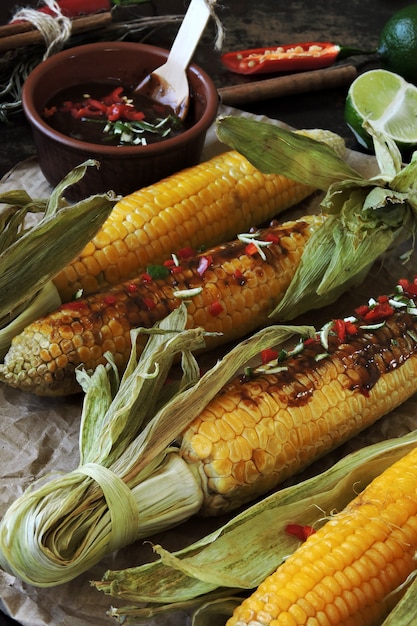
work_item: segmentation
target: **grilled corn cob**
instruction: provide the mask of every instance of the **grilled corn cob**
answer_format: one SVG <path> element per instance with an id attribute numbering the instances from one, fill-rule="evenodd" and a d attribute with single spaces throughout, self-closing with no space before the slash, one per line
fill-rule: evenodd
<path id="1" fill-rule="evenodd" d="M 373 480 L 344 510 L 336 514 L 321 528 L 313 534 L 267 578 L 249 598 L 244 600 L 227 622 L 227 626 L 294 626 L 303 624 L 309 626 L 369 626 L 381 624 L 394 603 L 408 578 L 414 571 L 417 542 L 417 449 L 414 449 Z"/>
<path id="2" fill-rule="evenodd" d="M 158 400 L 149 403 L 151 389 L 159 388 L 167 372 L 159 379 L 155 361 L 160 362 L 163 373 L 165 352 L 171 360 L 174 347 L 202 336 L 200 331 L 177 333 L 165 344 L 158 343 L 156 351 L 147 351 L 145 362 L 131 368 L 131 375 L 122 379 L 119 392 L 107 410 L 110 383 L 103 368 L 98 368 L 88 383 L 81 444 L 82 464 L 75 470 L 21 496 L 8 510 L 0 523 L 0 563 L 3 568 L 33 585 L 48 586 L 69 580 L 91 566 L 106 554 L 140 538 L 177 524 L 196 513 L 214 515 L 235 508 L 275 487 L 286 476 L 297 472 L 401 403 L 417 391 L 417 309 L 410 293 L 417 294 L 417 283 L 401 285 L 402 292 L 359 308 L 352 319 L 330 321 L 318 334 L 308 327 L 299 327 L 310 337 L 272 358 L 268 339 L 295 330 L 278 327 L 264 329 L 235 348 L 195 384 L 175 396 L 154 413 Z M 260 345 L 264 364 L 242 374 L 223 387 L 223 383 L 246 362 L 255 357 Z M 186 312 L 183 306 L 170 313 L 175 319 L 174 329 L 186 323 Z M 105 397 L 102 415 L 92 400 L 100 394 Z M 160 482 L 164 492 L 163 499 L 155 488 Z M 149 402 L 141 403 L 141 389 Z"/>
<path id="3" fill-rule="evenodd" d="M 41 395 L 63 395 L 79 391 L 74 371 L 81 363 L 88 369 L 95 369 L 98 364 L 107 362 L 104 353 L 110 350 L 119 369 L 124 369 L 131 350 L 131 329 L 140 326 L 149 327 L 179 306 L 184 299 L 188 300 L 188 327 L 202 326 L 206 331 L 220 334 L 207 340 L 207 346 L 211 347 L 241 337 L 266 323 L 269 315 L 288 287 L 309 237 L 323 222 L 324 217 L 314 216 L 243 236 L 234 241 L 188 258 L 173 258 L 169 265 L 148 267 L 148 272 L 138 278 L 102 293 L 95 294 L 63 305 L 56 311 L 30 324 L 20 335 L 16 336 L 0 370 L 0 379 L 12 386 Z M 163 277 L 154 279 L 149 272 Z"/>
<path id="4" fill-rule="evenodd" d="M 380 417 L 401 404 L 417 391 L 417 316 L 414 304 L 401 303 L 401 308 L 393 307 L 386 302 L 360 308 L 354 320 L 335 320 L 326 325 L 317 339 L 301 342 L 289 355 L 281 354 L 251 375 L 234 379 L 218 394 L 184 432 L 181 445 L 181 455 L 190 465 L 194 464 L 205 490 L 204 511 L 209 514 L 230 510 L 271 489 L 373 423 Z"/>
<path id="5" fill-rule="evenodd" d="M 71 300 L 80 289 L 87 295 L 137 275 L 150 263 L 157 264 L 167 259 L 173 251 L 187 246 L 197 249 L 202 246 L 213 246 L 233 238 L 240 232 L 271 218 L 310 195 L 314 190 L 309 186 L 294 182 L 280 175 L 265 175 L 258 171 L 239 152 L 229 151 L 199 165 L 184 170 L 155 184 L 137 191 L 118 202 L 101 229 L 78 257 L 55 277 L 54 282 L 63 301 Z"/>

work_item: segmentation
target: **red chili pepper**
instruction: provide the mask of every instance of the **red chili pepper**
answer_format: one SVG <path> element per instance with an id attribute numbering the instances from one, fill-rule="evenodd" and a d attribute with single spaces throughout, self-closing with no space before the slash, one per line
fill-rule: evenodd
<path id="1" fill-rule="evenodd" d="M 402 288 L 405 295 L 409 297 L 413 297 L 417 296 L 417 277 L 412 283 L 407 279 L 401 279 L 397 282 Z"/>
<path id="2" fill-rule="evenodd" d="M 277 235 L 273 233 L 269 233 L 265 236 L 264 240 L 268 242 L 272 242 L 274 244 L 278 244 L 280 241 L 280 237 Z"/>
<path id="3" fill-rule="evenodd" d="M 146 272 L 142 274 L 142 279 L 144 283 L 151 283 L 153 280 L 152 276 L 148 273 Z"/>
<path id="4" fill-rule="evenodd" d="M 305 541 L 308 537 L 316 532 L 314 528 L 310 526 L 305 525 L 293 524 L 288 524 L 285 529 L 287 533 L 296 537 L 302 541 Z"/>
<path id="5" fill-rule="evenodd" d="M 110 11 L 113 3 L 109 0 L 58 0 L 57 3 L 60 8 L 63 15 L 70 18 L 74 18 L 102 11 Z M 49 6 L 44 6 L 39 8 L 39 12 L 45 13 L 54 16 L 57 14 Z"/>
<path id="6" fill-rule="evenodd" d="M 373 54 L 376 50 L 368 51 L 345 47 L 329 42 L 304 42 L 306 43 L 290 44 L 274 47 L 257 48 L 226 53 L 222 55 L 221 60 L 228 69 L 238 74 L 260 74 L 280 72 L 289 72 L 311 70 L 327 67 L 331 65 L 338 59 L 357 54 Z"/>
<path id="7" fill-rule="evenodd" d="M 273 360 L 278 358 L 278 351 L 275 350 L 271 348 L 269 348 L 261 351 L 261 360 L 263 364 L 265 364 Z"/>
<path id="8" fill-rule="evenodd" d="M 253 256 L 259 252 L 259 250 L 255 243 L 251 242 L 252 243 L 247 244 L 245 248 L 245 254 L 247 254 L 249 256 Z"/>
<path id="9" fill-rule="evenodd" d="M 190 258 L 194 257 L 196 253 L 194 249 L 190 247 L 185 247 L 179 250 L 178 249 L 177 255 L 178 257 L 183 259 Z"/>
<path id="10" fill-rule="evenodd" d="M 223 310 L 223 306 L 220 302 L 216 301 L 209 306 L 209 311 L 211 315 L 216 316 L 220 314 Z"/>
<path id="11" fill-rule="evenodd" d="M 394 310 L 388 302 L 389 301 L 382 301 L 370 307 L 370 306 L 365 305 L 358 307 L 355 311 L 358 316 L 368 323 L 377 323 L 385 320 L 393 314 Z"/>

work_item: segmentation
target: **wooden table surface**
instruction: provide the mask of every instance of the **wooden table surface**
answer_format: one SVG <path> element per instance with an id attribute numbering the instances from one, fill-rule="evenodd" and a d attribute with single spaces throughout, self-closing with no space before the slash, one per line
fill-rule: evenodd
<path id="1" fill-rule="evenodd" d="M 223 51 L 307 41 L 331 41 L 343 45 L 367 49 L 376 47 L 379 34 L 385 22 L 394 12 L 411 3 L 399 0 L 341 0 L 309 2 L 305 0 L 294 0 L 280 3 L 274 0 L 221 0 L 217 12 L 225 31 Z M 246 110 L 279 119 L 296 127 L 314 127 L 331 129 L 346 138 L 348 147 L 359 149 L 344 121 L 343 111 L 347 88 L 339 88 L 300 95 L 296 97 L 278 97 L 246 106 Z M 30 130 L 22 112 L 12 115 L 8 124 L 0 123 L 0 177 L 26 157 L 36 154 Z M 215 33 L 214 26 L 210 24 L 196 52 L 194 60 L 211 75 L 218 88 L 255 80 L 233 74 L 223 67 L 213 45 Z M 155 0 L 137 7 L 116 12 L 114 20 L 144 15 L 182 15 L 187 4 L 186 0 Z M 169 47 L 179 26 L 165 26 L 148 38 L 146 42 Z M 0 24 L 6 24 L 13 14 L 17 3 L 7 0 L 0 0 Z M 359 57 L 358 72 L 375 66 L 375 59 Z M 4 626 L 15 623 L 0 613 L 0 626 Z M 19 3 L 19 6 L 38 5 L 38 0 Z"/>

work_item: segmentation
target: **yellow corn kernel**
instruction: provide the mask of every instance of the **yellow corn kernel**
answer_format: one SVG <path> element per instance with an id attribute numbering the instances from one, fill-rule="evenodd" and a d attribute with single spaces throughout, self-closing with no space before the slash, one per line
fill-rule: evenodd
<path id="1" fill-rule="evenodd" d="M 76 259 L 56 276 L 54 281 L 63 301 L 70 301 L 80 289 L 85 294 L 97 291 L 143 272 L 148 264 L 160 264 L 179 249 L 190 246 L 196 249 L 202 246 L 213 246 L 233 238 L 240 232 L 262 223 L 305 198 L 314 191 L 311 187 L 287 179 L 280 175 L 259 173 L 242 155 L 234 151 L 228 151 L 206 162 L 182 171 L 126 197 L 117 203 L 102 228 Z"/>
<path id="2" fill-rule="evenodd" d="M 407 320 L 411 326 L 407 331 L 394 316 L 370 337 L 365 331 L 341 345 L 334 336 L 330 339 L 337 342 L 326 358 L 317 362 L 314 358 L 324 350 L 318 340 L 285 363 L 288 369 L 284 372 L 258 374 L 247 378 L 236 378 L 214 398 L 183 434 L 180 453 L 189 464 L 196 464 L 205 484 L 204 514 L 213 515 L 231 510 L 274 488 L 285 479 L 299 472 L 315 460 L 370 425 L 411 396 L 417 389 L 417 359 L 414 354 L 413 338 L 417 322 L 415 318 Z M 211 446 L 206 446 L 201 436 L 206 420 L 210 420 Z M 361 537 L 357 532 L 349 549 L 354 555 L 362 550 Z M 398 341 L 402 346 L 402 356 L 398 353 L 393 357 L 392 348 Z M 225 435 L 224 423 L 229 425 L 235 434 L 235 439 Z M 225 445 L 229 450 L 230 464 L 224 454 Z M 222 454 L 216 455 L 216 444 L 221 446 Z M 359 376 L 345 375 L 351 371 L 359 372 Z M 392 364 L 404 362 L 400 368 L 394 368 Z M 340 565 L 335 561 L 332 568 L 336 571 Z M 390 358 L 379 359 L 387 351 Z M 334 559 L 337 553 L 331 552 L 329 558 Z M 365 367 L 371 360 L 372 368 Z"/>
<path id="3" fill-rule="evenodd" d="M 398 598 L 401 588 L 409 575 L 415 570 L 415 557 L 417 546 L 417 500 L 414 496 L 417 490 L 417 449 L 414 449 L 380 475 L 340 513 L 334 515 L 325 525 L 309 538 L 259 586 L 257 590 L 238 607 L 226 626 L 287 626 L 292 623 L 309 626 L 326 624 L 338 626 L 381 623 Z M 337 552 L 338 569 L 334 571 L 332 555 Z M 393 540 L 396 546 L 396 555 L 390 548 Z M 313 563 L 315 576 L 310 576 Z M 361 548 L 352 552 L 352 545 Z"/>

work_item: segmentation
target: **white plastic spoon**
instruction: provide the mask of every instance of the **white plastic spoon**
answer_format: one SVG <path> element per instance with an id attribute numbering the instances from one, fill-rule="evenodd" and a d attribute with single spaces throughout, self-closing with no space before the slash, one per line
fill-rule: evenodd
<path id="1" fill-rule="evenodd" d="M 207 0 L 191 0 L 190 4 L 173 44 L 166 62 L 147 76 L 135 89 L 136 93 L 141 93 L 154 101 L 170 106 L 178 117 L 182 120 L 186 117 L 189 105 L 189 85 L 186 70 L 207 23 L 210 15 L 210 8 Z"/>

